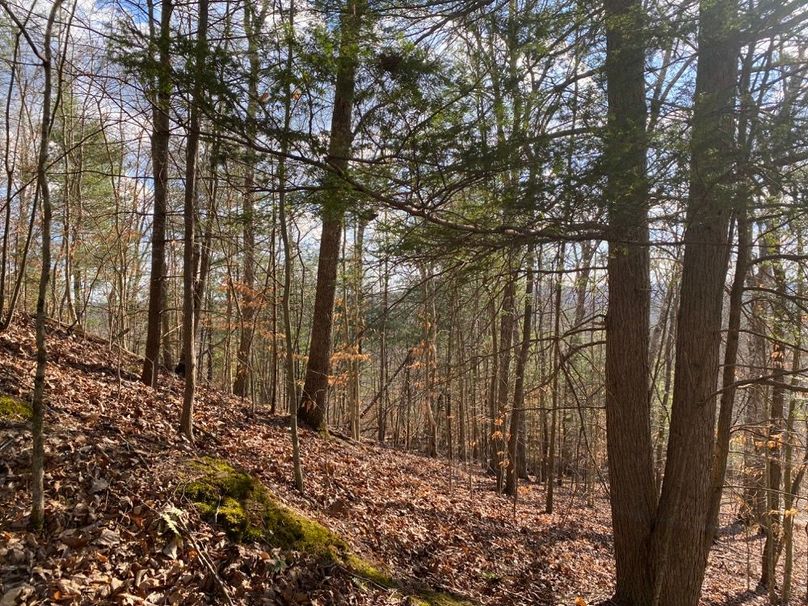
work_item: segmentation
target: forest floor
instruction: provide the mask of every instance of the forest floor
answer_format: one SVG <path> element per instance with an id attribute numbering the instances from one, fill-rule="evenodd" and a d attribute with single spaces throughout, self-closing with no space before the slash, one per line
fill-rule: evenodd
<path id="1" fill-rule="evenodd" d="M 199 604 L 208 603 L 275 604 L 478 604 L 503 605 L 595 603 L 608 597 L 613 587 L 612 545 L 607 498 L 601 494 L 592 508 L 569 488 L 559 489 L 555 514 L 544 514 L 544 487 L 523 485 L 517 505 L 495 493 L 493 478 L 473 469 L 449 468 L 449 463 L 366 443 L 359 444 L 302 430 L 301 444 L 306 480 L 305 496 L 296 492 L 292 484 L 291 448 L 286 418 L 251 409 L 244 401 L 201 387 L 196 412 L 197 441 L 193 446 L 176 434 L 182 391 L 182 379 L 166 377 L 156 392 L 138 383 L 138 359 L 110 349 L 100 340 L 73 335 L 54 325 L 50 326 L 49 405 L 46 426 L 46 528 L 40 535 L 28 532 L 30 435 L 27 421 L 14 414 L 12 402 L 29 400 L 35 362 L 33 324 L 22 322 L 0 336 L 0 605 L 31 603 Z M 218 525 L 205 523 L 186 495 L 188 461 L 203 455 L 223 459 L 259 479 L 282 503 L 323 524 L 345 539 L 355 552 L 389 573 L 396 584 L 381 583 L 338 564 L 304 552 L 281 550 L 262 543 L 234 543 Z M 738 526 L 725 526 L 711 556 L 703 604 L 764 604 L 767 598 L 755 589 L 763 540 Z M 801 522 L 797 530 L 795 596 L 805 593 L 806 539 Z M 464 597 L 464 603 L 425 592 L 426 587 Z"/>

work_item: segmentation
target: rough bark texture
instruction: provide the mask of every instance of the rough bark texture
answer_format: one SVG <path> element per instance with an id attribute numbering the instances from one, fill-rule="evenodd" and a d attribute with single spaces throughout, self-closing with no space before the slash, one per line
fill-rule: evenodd
<path id="1" fill-rule="evenodd" d="M 550 424 L 547 449 L 547 467 L 545 505 L 545 513 L 553 513 L 554 503 L 554 482 L 556 474 L 556 450 L 559 397 L 559 377 L 561 370 L 562 359 L 560 346 L 561 338 L 560 330 L 561 324 L 561 310 L 563 273 L 559 270 L 563 267 L 565 244 L 562 242 L 557 255 L 556 267 L 558 274 L 555 285 L 554 297 L 553 328 L 553 375 L 551 393 L 552 406 L 550 414 Z"/>
<path id="2" fill-rule="evenodd" d="M 606 2 L 608 110 L 605 159 L 608 180 L 607 193 L 609 217 L 608 299 L 606 353 L 606 400 L 607 439 L 612 517 L 615 538 L 616 588 L 615 601 L 621 604 L 644 606 L 651 603 L 651 572 L 648 559 L 648 542 L 652 528 L 656 504 L 650 423 L 649 362 L 650 298 L 648 241 L 646 160 L 647 148 L 645 125 L 647 111 L 644 84 L 644 49 L 642 37 L 642 9 L 640 0 L 610 0 Z"/>
<path id="3" fill-rule="evenodd" d="M 496 408 L 498 377 L 499 354 L 497 326 L 496 327 L 497 311 L 493 295 L 488 304 L 490 321 L 492 350 L 491 359 L 491 369 L 488 393 L 487 394 L 487 414 L 489 423 L 485 437 L 485 466 L 488 471 L 494 471 L 496 466 L 495 447 L 496 441 L 493 439 L 496 429 L 495 423 L 496 419 Z"/>
<path id="4" fill-rule="evenodd" d="M 707 530 L 705 538 L 707 551 L 714 540 L 718 529 L 718 519 L 726 472 L 735 395 L 736 365 L 739 345 L 743 292 L 749 262 L 750 248 L 750 232 L 745 209 L 740 209 L 738 216 L 738 251 L 734 276 L 730 294 L 728 327 L 724 357 L 724 363 L 716 445 L 712 466 L 711 492 L 707 522 Z"/>
<path id="5" fill-rule="evenodd" d="M 733 103 L 737 70 L 737 45 L 732 28 L 736 21 L 735 3 L 731 0 L 704 0 L 700 7 L 699 55 L 697 72 L 691 146 L 690 181 L 677 334 L 671 423 L 665 474 L 653 538 L 656 576 L 654 596 L 660 605 L 695 606 L 698 602 L 706 565 L 707 544 L 705 537 L 711 492 L 710 476 L 716 416 L 715 395 L 718 376 L 721 339 L 723 294 L 729 254 L 728 233 L 732 208 L 733 127 Z"/>
<path id="6" fill-rule="evenodd" d="M 502 312 L 500 316 L 500 334 L 499 367 L 497 396 L 496 441 L 495 439 L 496 457 L 497 489 L 501 492 L 504 486 L 505 466 L 507 462 L 507 442 L 505 438 L 505 433 L 509 388 L 509 378 L 511 359 L 511 353 L 514 329 L 516 323 L 515 312 L 515 301 L 517 277 L 511 266 L 514 262 L 509 259 L 507 281 L 503 290 L 502 301 Z"/>
<path id="7" fill-rule="evenodd" d="M 164 0 L 162 4 L 159 40 L 159 68 L 152 106 L 153 131 L 151 138 L 151 155 L 154 180 L 152 237 L 151 238 L 151 260 L 145 355 L 141 379 L 145 385 L 156 386 L 159 370 L 161 338 L 161 323 L 164 304 L 163 287 L 165 276 L 165 240 L 168 174 L 168 155 L 170 128 L 169 111 L 171 94 L 170 39 L 170 23 L 173 10 L 173 0 Z"/>
<path id="8" fill-rule="evenodd" d="M 776 258 L 767 264 L 768 273 L 778 297 L 772 304 L 772 315 L 774 319 L 772 334 L 774 342 L 771 354 L 772 379 L 776 384 L 772 387 L 768 421 L 767 438 L 765 447 L 766 457 L 767 502 L 766 514 L 763 518 L 763 527 L 766 533 L 766 539 L 762 559 L 760 586 L 767 587 L 771 596 L 776 600 L 776 585 L 773 581 L 777 562 L 782 545 L 779 539 L 781 533 L 780 496 L 782 488 L 789 489 L 788 484 L 783 485 L 782 445 L 786 436 L 785 401 L 785 379 L 786 333 L 790 320 L 787 310 L 782 307 L 787 298 L 787 283 L 782 261 Z M 775 257 L 780 255 L 779 237 L 775 226 L 770 226 L 766 237 L 767 243 L 766 252 Z"/>
<path id="9" fill-rule="evenodd" d="M 348 168 L 352 139 L 352 116 L 354 101 L 355 75 L 358 59 L 358 42 L 363 13 L 366 7 L 365 0 L 348 0 L 341 18 L 341 35 L 336 85 L 327 163 L 334 172 L 328 173 L 324 179 L 322 216 L 323 221 L 318 263 L 318 269 L 308 362 L 303 390 L 298 415 L 303 424 L 316 429 L 324 429 L 331 361 L 333 311 L 343 219 L 349 193 L 341 176 Z"/>

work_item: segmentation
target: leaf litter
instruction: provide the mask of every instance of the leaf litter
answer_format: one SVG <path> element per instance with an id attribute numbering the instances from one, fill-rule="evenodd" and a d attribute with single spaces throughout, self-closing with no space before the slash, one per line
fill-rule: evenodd
<path id="1" fill-rule="evenodd" d="M 246 401 L 203 386 L 198 389 L 195 418 L 197 441 L 192 446 L 176 432 L 182 396 L 182 380 L 165 372 L 156 391 L 138 382 L 139 359 L 96 338 L 68 333 L 62 326 L 49 325 L 48 410 L 46 417 L 46 527 L 40 535 L 28 531 L 31 437 L 26 419 L 0 418 L 0 604 L 173 604 L 360 605 L 420 603 L 400 587 L 417 585 L 461 595 L 473 603 L 491 605 L 590 604 L 607 599 L 613 589 L 612 543 L 607 496 L 599 495 L 590 509 L 584 496 L 567 487 L 559 490 L 556 514 L 544 514 L 544 487 L 532 484 L 522 486 L 517 504 L 494 493 L 495 480 L 474 466 L 433 459 L 368 442 L 358 443 L 301 430 L 301 447 L 307 490 L 303 496 L 294 490 L 287 416 L 272 416 L 260 406 L 254 414 Z M 191 457 L 222 457 L 257 478 L 283 502 L 335 531 L 358 553 L 403 582 L 396 588 L 385 587 L 310 554 L 285 551 L 260 543 L 234 544 L 221 528 L 204 522 L 183 494 L 182 470 Z M 765 604 L 766 596 L 755 589 L 763 540 L 727 525 L 711 556 L 702 604 Z M 0 394 L 29 400 L 35 361 L 33 326 L 26 319 L 0 335 Z M 797 529 L 795 563 L 806 560 L 805 533 Z M 805 585 L 805 571 L 796 565 L 795 592 Z"/>

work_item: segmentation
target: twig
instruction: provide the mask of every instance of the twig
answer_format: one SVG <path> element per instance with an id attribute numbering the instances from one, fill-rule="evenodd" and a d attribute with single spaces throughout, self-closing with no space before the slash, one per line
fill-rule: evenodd
<path id="1" fill-rule="evenodd" d="M 220 589 L 226 603 L 231 606 L 235 606 L 226 585 L 219 575 L 215 567 L 202 546 L 195 539 L 191 531 L 182 519 L 178 517 L 177 522 L 180 529 L 186 534 L 188 539 L 198 554 L 199 558 L 208 570 L 213 576 L 215 582 Z"/>

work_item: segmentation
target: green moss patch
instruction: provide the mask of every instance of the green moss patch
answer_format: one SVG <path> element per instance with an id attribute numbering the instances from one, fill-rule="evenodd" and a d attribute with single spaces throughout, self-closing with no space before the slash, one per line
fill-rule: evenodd
<path id="1" fill-rule="evenodd" d="M 303 552 L 340 566 L 356 577 L 382 587 L 412 593 L 411 602 L 423 606 L 469 606 L 470 603 L 445 594 L 429 591 L 407 591 L 407 585 L 396 582 L 386 573 L 351 551 L 347 543 L 327 527 L 280 503 L 261 482 L 242 470 L 237 469 L 225 461 L 208 457 L 191 460 L 188 465 L 190 480 L 185 486 L 184 493 L 192 502 L 203 518 L 222 527 L 233 541 L 260 542 L 285 550 Z"/>
<path id="2" fill-rule="evenodd" d="M 361 560 L 351 553 L 347 544 L 337 535 L 326 527 L 280 503 L 257 479 L 219 459 L 203 458 L 191 461 L 189 465 L 193 479 L 185 486 L 185 495 L 192 501 L 203 518 L 221 526 L 234 541 L 260 541 L 281 549 L 308 553 L 347 567 Z"/>
<path id="3" fill-rule="evenodd" d="M 29 404 L 10 396 L 4 394 L 0 394 L 0 418 L 5 418 L 29 420 L 32 416 L 32 412 Z"/>

